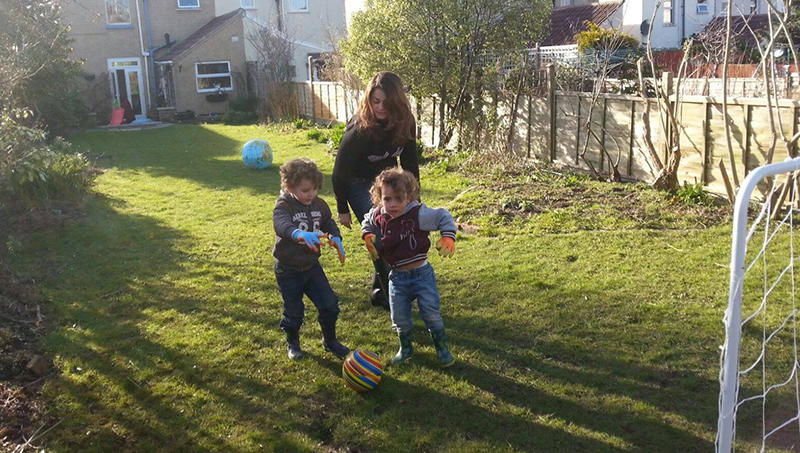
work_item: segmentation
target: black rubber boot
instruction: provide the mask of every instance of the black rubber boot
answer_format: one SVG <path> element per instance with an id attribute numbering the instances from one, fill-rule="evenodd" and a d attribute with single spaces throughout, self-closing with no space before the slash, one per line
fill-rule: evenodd
<path id="1" fill-rule="evenodd" d="M 373 275 L 372 288 L 370 292 L 370 300 L 373 306 L 381 307 L 389 311 L 388 288 L 388 265 L 381 259 L 372 262 L 375 268 Z"/>
<path id="2" fill-rule="evenodd" d="M 303 356 L 303 352 L 300 345 L 299 334 L 299 329 L 285 329 L 287 339 L 287 343 L 288 357 L 293 360 L 300 360 Z"/>
<path id="3" fill-rule="evenodd" d="M 413 331 L 409 331 L 407 332 L 402 332 L 398 334 L 400 344 L 400 348 L 396 354 L 391 360 L 390 365 L 398 365 L 403 363 L 409 360 L 413 354 Z"/>
<path id="4" fill-rule="evenodd" d="M 345 346 L 338 341 L 336 335 L 336 327 L 335 323 L 327 325 L 321 325 L 321 329 L 323 334 L 323 348 L 327 351 L 332 353 L 340 358 L 346 358 L 350 352 L 350 349 Z"/>
<path id="5" fill-rule="evenodd" d="M 448 367 L 454 364 L 455 360 L 451 353 L 449 351 L 446 342 L 446 337 L 443 329 L 438 331 L 429 331 L 434 344 L 437 354 L 439 358 L 439 362 L 442 367 Z"/>

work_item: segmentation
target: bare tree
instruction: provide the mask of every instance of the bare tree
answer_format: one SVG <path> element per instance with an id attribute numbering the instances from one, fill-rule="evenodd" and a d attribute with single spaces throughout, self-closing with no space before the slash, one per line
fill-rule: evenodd
<path id="1" fill-rule="evenodd" d="M 294 45 L 289 36 L 270 26 L 262 26 L 248 34 L 248 40 L 252 43 L 259 55 L 256 73 L 256 85 L 258 89 L 258 95 L 261 99 L 260 112 L 262 116 L 275 120 L 298 117 L 298 109 L 296 96 L 292 86 L 289 82 L 293 79 L 295 68 L 293 64 L 294 52 Z"/>

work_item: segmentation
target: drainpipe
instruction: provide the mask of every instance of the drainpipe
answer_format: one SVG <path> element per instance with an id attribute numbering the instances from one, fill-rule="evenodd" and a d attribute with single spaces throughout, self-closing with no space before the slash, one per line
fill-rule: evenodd
<path id="1" fill-rule="evenodd" d="M 686 0 L 682 0 L 681 3 L 681 34 L 680 47 L 683 48 L 683 43 L 686 36 L 685 27 L 686 12 L 685 11 L 686 4 Z"/>
<path id="2" fill-rule="evenodd" d="M 153 49 L 152 30 L 151 28 L 149 10 L 148 4 L 148 0 L 143 0 L 145 13 L 145 20 L 147 31 L 148 51 L 150 58 L 150 65 L 152 76 L 153 87 L 158 86 L 156 85 L 155 72 Z M 150 100 L 151 107 L 153 105 L 150 91 L 148 91 L 148 97 Z"/>
<path id="3" fill-rule="evenodd" d="M 147 52 L 145 51 L 141 23 L 141 15 L 138 0 L 134 3 L 136 3 L 137 14 L 137 18 L 139 33 L 141 53 L 144 58 L 144 63 L 143 67 L 145 72 L 145 86 L 147 90 L 148 94 L 147 98 L 152 107 L 152 101 L 149 96 L 150 89 L 149 68 L 147 62 Z"/>

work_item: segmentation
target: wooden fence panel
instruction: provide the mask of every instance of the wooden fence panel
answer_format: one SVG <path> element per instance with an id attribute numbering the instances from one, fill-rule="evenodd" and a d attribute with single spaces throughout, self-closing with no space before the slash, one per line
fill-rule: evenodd
<path id="1" fill-rule="evenodd" d="M 707 140 L 707 121 L 705 104 L 699 103 L 683 103 L 678 112 L 679 121 L 684 125 L 680 134 L 681 161 L 678 173 L 678 179 L 680 184 L 687 183 L 694 184 L 703 182 L 704 160 L 706 156 L 705 148 Z"/>
<path id="2" fill-rule="evenodd" d="M 576 146 L 579 145 L 578 141 L 579 135 L 577 134 L 580 115 L 579 114 L 580 103 L 578 96 L 559 96 L 557 99 L 557 107 L 555 125 L 556 134 L 554 163 L 569 166 L 577 166 L 576 157 Z"/>
<path id="3" fill-rule="evenodd" d="M 627 170 L 629 165 L 631 130 L 631 102 L 626 100 L 619 100 L 613 99 L 607 101 L 606 110 L 604 145 L 613 162 L 616 163 L 619 170 L 622 175 L 627 175 Z M 610 170 L 610 166 L 606 165 L 605 169 Z"/>

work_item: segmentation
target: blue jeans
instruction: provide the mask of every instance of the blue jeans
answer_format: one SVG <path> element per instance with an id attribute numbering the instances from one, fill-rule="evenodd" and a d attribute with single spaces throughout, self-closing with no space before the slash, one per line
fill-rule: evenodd
<path id="1" fill-rule="evenodd" d="M 372 181 L 360 180 L 354 180 L 347 185 L 347 200 L 355 214 L 353 221 L 358 222 L 359 228 L 365 216 L 373 206 L 371 199 L 370 189 L 372 185 Z M 386 294 L 388 290 L 388 282 L 389 266 L 383 259 L 379 259 L 372 262 L 375 270 L 373 276 L 373 289 L 381 289 Z"/>
<path id="2" fill-rule="evenodd" d="M 303 294 L 307 296 L 318 309 L 318 321 L 322 326 L 335 324 L 339 314 L 338 298 L 331 287 L 321 265 L 318 263 L 306 271 L 300 271 L 286 267 L 276 262 L 275 267 L 276 280 L 283 298 L 283 317 L 280 323 L 280 327 L 285 330 L 298 330 L 303 323 L 304 311 Z"/>
<path id="3" fill-rule="evenodd" d="M 433 331 L 438 331 L 444 328 L 442 317 L 440 311 L 440 298 L 434 271 L 431 264 L 427 263 L 420 267 L 406 271 L 398 270 L 391 270 L 389 277 L 389 296 L 391 315 L 393 326 L 400 334 L 413 330 L 412 309 L 413 299 L 417 299 L 420 315 L 424 322 L 427 329 Z"/>

